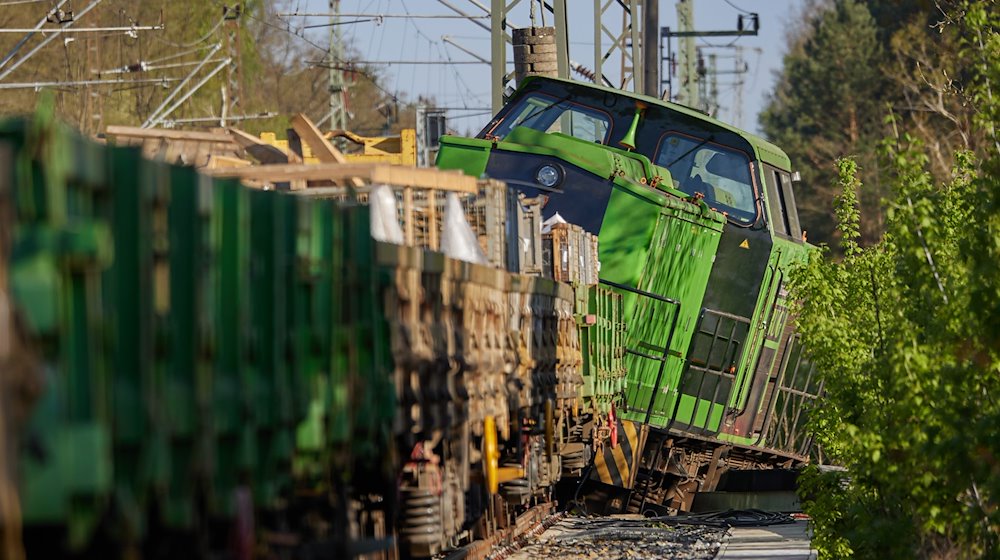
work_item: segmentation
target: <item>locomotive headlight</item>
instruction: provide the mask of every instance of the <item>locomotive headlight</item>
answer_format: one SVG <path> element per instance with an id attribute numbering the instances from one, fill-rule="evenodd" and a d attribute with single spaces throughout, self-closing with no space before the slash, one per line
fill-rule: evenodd
<path id="1" fill-rule="evenodd" d="M 562 173 L 560 169 L 555 166 L 549 164 L 545 164 L 538 168 L 535 179 L 542 187 L 550 188 L 554 187 L 560 183 L 562 179 Z"/>

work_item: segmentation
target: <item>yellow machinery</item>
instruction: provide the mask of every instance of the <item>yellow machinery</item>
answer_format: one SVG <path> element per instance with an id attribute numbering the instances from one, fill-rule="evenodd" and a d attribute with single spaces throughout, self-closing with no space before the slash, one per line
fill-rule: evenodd
<path id="1" fill-rule="evenodd" d="M 344 156 L 348 162 L 359 163 L 384 163 L 413 166 L 417 163 L 416 150 L 416 133 L 414 129 L 402 129 L 399 136 L 381 136 L 371 137 L 361 136 L 345 130 L 336 130 L 328 132 L 323 135 L 327 140 L 342 138 L 362 147 L 362 151 L 358 153 L 344 152 Z M 274 132 L 265 132 L 260 134 L 261 141 L 289 152 L 288 141 L 284 139 L 278 139 Z M 319 159 L 315 157 L 308 143 L 302 142 L 303 158 L 305 163 L 320 163 Z"/>

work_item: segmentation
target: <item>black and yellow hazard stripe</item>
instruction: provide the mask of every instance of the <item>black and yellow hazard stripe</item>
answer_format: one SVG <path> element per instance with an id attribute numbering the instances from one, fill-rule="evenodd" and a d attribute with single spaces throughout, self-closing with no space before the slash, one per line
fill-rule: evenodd
<path id="1" fill-rule="evenodd" d="M 618 445 L 612 448 L 610 441 L 605 442 L 602 450 L 595 454 L 591 478 L 606 484 L 627 488 L 633 481 L 633 472 L 641 450 L 641 440 L 639 428 L 635 423 L 617 419 Z"/>

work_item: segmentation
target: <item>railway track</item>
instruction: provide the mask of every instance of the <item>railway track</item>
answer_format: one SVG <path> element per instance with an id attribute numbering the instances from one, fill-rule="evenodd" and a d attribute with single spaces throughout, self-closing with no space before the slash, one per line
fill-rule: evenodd
<path id="1" fill-rule="evenodd" d="M 510 560 L 569 559 L 661 559 L 710 560 L 715 557 L 727 533 L 727 529 L 723 527 L 695 524 L 669 524 L 657 519 L 648 519 L 634 514 L 608 517 L 594 518 L 567 516 L 556 523 L 535 541 L 509 557 Z"/>
<path id="2" fill-rule="evenodd" d="M 507 527 L 496 530 L 490 537 L 478 540 L 451 552 L 444 556 L 444 560 L 502 560 L 507 558 L 564 518 L 566 512 L 555 512 L 555 503 L 547 502 L 530 508 L 515 519 L 514 523 Z"/>
<path id="3" fill-rule="evenodd" d="M 722 512 L 656 517 L 628 514 L 604 516 L 587 516 L 566 512 L 553 512 L 553 504 L 542 504 L 522 514 L 507 530 L 496 533 L 492 538 L 478 541 L 444 556 L 445 560 L 523 560 L 574 559 L 629 560 L 633 559 L 722 560 L 732 558 L 758 558 L 785 557 L 801 560 L 815 559 L 815 553 L 810 546 L 811 536 L 807 520 L 787 514 L 754 510 L 733 510 Z"/>

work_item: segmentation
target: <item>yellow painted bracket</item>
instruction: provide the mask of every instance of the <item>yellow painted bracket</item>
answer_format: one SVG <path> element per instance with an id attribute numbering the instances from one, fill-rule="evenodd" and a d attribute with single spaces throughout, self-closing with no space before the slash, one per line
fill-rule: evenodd
<path id="1" fill-rule="evenodd" d="M 499 467 L 497 474 L 497 479 L 498 483 L 502 483 L 523 478 L 525 477 L 525 472 L 523 468 L 517 467 Z"/>
<path id="2" fill-rule="evenodd" d="M 484 420 L 484 436 L 483 440 L 484 446 L 483 461 L 487 484 L 490 494 L 497 494 L 501 483 L 524 478 L 525 474 L 524 469 L 519 467 L 499 467 L 499 461 L 500 455 L 498 445 L 496 425 L 494 416 L 487 416 Z"/>
<path id="3" fill-rule="evenodd" d="M 545 405 L 545 445 L 547 458 L 551 459 L 554 452 L 555 439 L 554 426 L 554 415 L 553 404 L 551 400 L 546 400 Z"/>
<path id="4" fill-rule="evenodd" d="M 492 494 L 497 494 L 499 487 L 498 473 L 499 467 L 499 455 L 495 420 L 493 416 L 487 416 L 484 420 L 483 461 L 487 484 L 488 491 Z"/>

